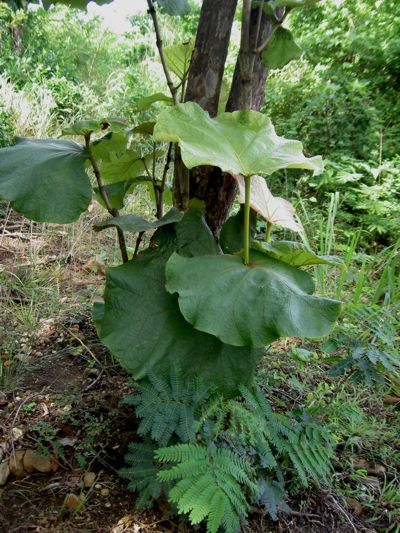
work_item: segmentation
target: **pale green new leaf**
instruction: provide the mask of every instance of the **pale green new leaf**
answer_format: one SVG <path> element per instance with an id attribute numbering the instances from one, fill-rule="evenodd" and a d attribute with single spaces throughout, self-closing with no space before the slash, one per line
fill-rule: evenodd
<path id="1" fill-rule="evenodd" d="M 159 102 L 163 102 L 167 104 L 172 105 L 173 103 L 173 98 L 162 93 L 155 93 L 155 94 L 145 97 L 141 98 L 137 103 L 137 110 L 140 111 L 145 111 L 149 109 L 152 104 Z"/>
<path id="2" fill-rule="evenodd" d="M 93 226 L 95 231 L 100 231 L 107 228 L 114 227 L 118 227 L 126 232 L 138 233 L 156 229 L 165 225 L 178 222 L 182 220 L 184 213 L 173 207 L 167 214 L 160 219 L 152 222 L 150 222 L 141 217 L 134 215 L 124 215 L 107 219 Z"/>
<path id="3" fill-rule="evenodd" d="M 11 147 L 0 150 L 0 197 L 10 202 L 13 208 L 30 219 L 42 222 L 67 223 L 75 221 L 87 208 L 91 200 L 92 192 L 89 178 L 84 169 L 85 160 L 89 156 L 82 146 L 70 141 L 62 141 L 53 139 L 41 140 L 20 139 L 16 145 Z"/>
<path id="4" fill-rule="evenodd" d="M 329 333 L 340 311 L 340 302 L 312 295 L 314 288 L 313 280 L 309 274 L 296 268 L 258 252 L 252 251 L 251 256 L 251 265 L 246 267 L 240 257 L 227 255 L 184 258 L 175 253 L 168 261 L 166 269 L 167 289 L 171 294 L 179 293 L 179 307 L 184 317 L 198 330 L 214 335 L 224 342 L 237 346 L 265 346 L 280 337 L 296 336 L 303 337 L 321 337 Z"/>
<path id="5" fill-rule="evenodd" d="M 332 256 L 319 256 L 302 243 L 289 241 L 275 241 L 270 243 L 262 242 L 256 242 L 252 245 L 257 250 L 267 254 L 269 256 L 296 267 L 307 266 L 321 264 L 338 267 L 342 269 L 346 268 L 343 262 L 340 258 Z"/>
<path id="6" fill-rule="evenodd" d="M 128 139 L 126 132 L 115 132 L 111 131 L 101 138 L 94 141 L 91 145 L 91 149 L 95 159 L 99 159 L 104 160 L 109 159 L 111 153 L 123 153 L 126 149 Z"/>
<path id="7" fill-rule="evenodd" d="M 144 122 L 140 124 L 133 129 L 133 132 L 136 133 L 146 135 L 153 135 L 155 123 L 150 121 L 148 122 Z"/>
<path id="8" fill-rule="evenodd" d="M 262 59 L 268 68 L 273 69 L 278 69 L 282 68 L 291 61 L 300 58 L 302 54 L 302 50 L 296 43 L 290 30 L 288 30 L 280 26 L 274 33 L 271 38 L 266 49 L 262 54 Z"/>
<path id="9" fill-rule="evenodd" d="M 307 7 L 308 6 L 318 2 L 319 0 L 270 0 L 269 4 L 270 4 L 273 9 L 276 9 L 280 7 L 285 7 L 290 9 L 297 8 Z"/>
<path id="10" fill-rule="evenodd" d="M 321 156 L 306 158 L 302 151 L 302 142 L 286 139 L 277 135 L 269 118 L 263 114 L 255 111 L 238 111 L 231 113 L 223 113 L 212 119 L 197 103 L 189 102 L 162 111 L 157 121 L 154 131 L 154 140 L 159 141 L 167 141 L 180 143 L 182 158 L 187 168 L 203 165 L 209 165 L 216 166 L 227 172 L 235 175 L 240 174 L 247 176 L 257 174 L 268 175 L 279 169 L 288 168 L 303 168 L 319 172 L 323 169 Z"/>
<path id="11" fill-rule="evenodd" d="M 68 135 L 85 136 L 90 134 L 94 132 L 105 130 L 119 132 L 123 131 L 127 127 L 125 122 L 119 119 L 109 118 L 111 119 L 91 120 L 86 120 L 78 121 L 71 126 L 63 129 L 61 134 L 65 136 Z"/>
<path id="12" fill-rule="evenodd" d="M 172 72 L 182 81 L 187 75 L 189 69 L 194 46 L 192 40 L 184 43 L 176 45 L 170 46 L 164 48 L 164 54 L 168 69 Z"/>

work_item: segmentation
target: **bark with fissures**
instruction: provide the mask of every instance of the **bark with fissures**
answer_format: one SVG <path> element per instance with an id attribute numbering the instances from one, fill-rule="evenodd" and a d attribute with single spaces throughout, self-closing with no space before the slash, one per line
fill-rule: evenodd
<path id="1" fill-rule="evenodd" d="M 220 230 L 228 215 L 237 192 L 237 183 L 229 174 L 221 172 L 217 167 L 196 167 L 190 173 L 190 198 L 194 197 L 204 201 L 206 208 L 206 219 L 213 233 L 218 237 Z M 244 101 L 244 95 L 249 93 L 245 87 L 245 80 L 238 61 L 235 70 L 230 94 L 227 105 L 227 111 L 233 111 L 245 108 L 259 110 L 264 100 L 264 91 L 267 74 L 267 70 L 259 55 L 253 55 L 258 43 L 266 41 L 272 30 L 272 24 L 263 13 L 257 43 L 255 42 L 258 22 L 258 9 L 253 9 L 251 14 L 250 29 L 250 51 L 254 65 L 253 73 L 251 81 L 250 102 Z M 202 106 L 202 87 L 200 83 L 196 84 L 197 92 L 193 87 L 196 80 L 189 77 L 189 85 L 192 89 L 187 95 L 187 100 L 197 101 Z M 196 47 L 199 46 L 199 50 L 207 48 L 207 42 L 197 42 L 205 37 L 201 26 L 207 24 L 207 20 L 201 17 L 200 20 Z M 216 100 L 209 97 L 207 110 L 212 114 L 216 114 L 217 110 Z M 197 63 L 201 60 L 200 55 L 194 55 L 192 63 L 191 72 L 197 72 Z M 225 57 L 222 51 L 219 52 L 219 58 L 226 57 L 228 42 L 226 43 Z M 214 2 L 214 18 L 217 9 Z M 207 66 L 203 78 L 207 78 Z"/>

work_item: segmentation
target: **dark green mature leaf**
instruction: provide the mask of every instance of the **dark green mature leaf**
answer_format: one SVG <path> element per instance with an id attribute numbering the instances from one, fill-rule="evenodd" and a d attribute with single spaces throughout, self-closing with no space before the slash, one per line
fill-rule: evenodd
<path id="1" fill-rule="evenodd" d="M 154 130 L 155 122 L 144 122 L 136 126 L 133 130 L 133 132 L 145 135 L 153 135 Z"/>
<path id="2" fill-rule="evenodd" d="M 191 9 L 188 0 L 156 0 L 158 4 L 163 11 L 168 14 L 174 16 L 180 16 L 185 15 L 190 13 Z"/>
<path id="3" fill-rule="evenodd" d="M 149 371 L 164 372 L 173 363 L 178 364 L 186 374 L 198 374 L 206 382 L 213 382 L 227 394 L 234 393 L 240 383 L 248 383 L 251 379 L 256 364 L 260 357 L 260 352 L 246 348 L 239 348 L 221 343 L 216 337 L 196 331 L 183 317 L 179 310 L 176 296 L 166 293 L 164 272 L 166 262 L 169 256 L 156 251 L 152 251 L 124 265 L 108 270 L 105 294 L 105 314 L 100 326 L 101 339 L 124 368 L 136 379 L 144 378 Z"/>
<path id="4" fill-rule="evenodd" d="M 138 176 L 138 177 L 104 186 L 111 205 L 114 209 L 122 209 L 124 206 L 124 202 L 126 195 L 132 193 L 138 185 L 143 184 L 152 184 L 147 176 Z M 94 190 L 96 196 L 96 200 L 106 209 L 106 206 L 104 201 L 99 192 L 97 186 Z"/>
<path id="5" fill-rule="evenodd" d="M 127 232 L 138 233 L 156 229 L 162 226 L 181 221 L 183 217 L 184 213 L 173 207 L 167 214 L 160 219 L 152 222 L 147 221 L 141 217 L 134 215 L 124 215 L 108 219 L 99 223 L 94 226 L 94 231 L 100 231 L 107 228 L 114 227 L 118 227 Z"/>
<path id="6" fill-rule="evenodd" d="M 220 235 L 220 241 L 221 247 L 224 253 L 231 254 L 240 251 L 243 247 L 244 221 L 244 208 L 242 204 L 238 213 L 228 218 L 228 219 L 222 227 Z M 250 226 L 249 231 L 251 243 L 253 241 L 256 231 L 256 222 L 257 216 L 255 211 L 251 210 L 250 215 Z"/>
<path id="7" fill-rule="evenodd" d="M 311 276 L 305 272 L 258 252 L 251 252 L 251 266 L 245 266 L 241 258 L 228 255 L 185 258 L 173 253 L 166 267 L 167 290 L 171 293 L 179 293 L 179 307 L 186 320 L 199 330 L 214 335 L 224 342 L 237 346 L 264 346 L 282 336 L 320 337 L 327 334 L 331 329 L 340 311 L 340 302 L 312 295 L 314 285 Z"/>
<path id="8" fill-rule="evenodd" d="M 150 153 L 143 156 L 136 152 L 128 149 L 123 155 L 111 153 L 107 160 L 101 163 L 100 168 L 104 181 L 108 184 L 120 182 L 135 178 L 140 178 L 141 181 L 151 181 L 149 176 L 147 180 L 142 177 L 146 174 L 146 167 L 151 170 L 153 159 L 153 154 L 156 157 L 160 157 L 164 154 L 164 150 L 158 150 L 154 153 L 156 154 Z"/>
<path id="9" fill-rule="evenodd" d="M 45 9 L 48 9 L 51 5 L 62 4 L 74 8 L 85 10 L 90 1 L 94 1 L 96 4 L 101 5 L 107 4 L 112 2 L 112 0 L 43 0 L 42 2 Z"/>
<path id="10" fill-rule="evenodd" d="M 145 97 L 141 98 L 137 103 L 137 110 L 140 111 L 145 111 L 149 109 L 149 107 L 155 103 L 159 102 L 163 102 L 167 104 L 172 105 L 173 103 L 173 98 L 162 93 L 155 93 L 155 94 Z"/>
<path id="11" fill-rule="evenodd" d="M 302 49 L 295 43 L 292 33 L 288 30 L 280 26 L 274 33 L 270 40 L 266 49 L 262 54 L 262 59 L 268 68 L 273 69 L 278 69 L 282 68 L 291 61 L 300 58 L 302 54 Z"/>
<path id="12" fill-rule="evenodd" d="M 198 374 L 207 383 L 214 383 L 227 395 L 236 393 L 239 384 L 250 382 L 256 365 L 262 355 L 261 351 L 248 348 L 239 348 L 223 344 L 216 337 L 196 331 L 183 317 L 179 309 L 176 296 L 169 295 L 165 289 L 165 265 L 173 250 L 183 251 L 188 256 L 201 252 L 200 243 L 205 243 L 205 252 L 210 254 L 210 237 L 198 215 L 193 214 L 174 226 L 165 226 L 157 231 L 153 242 L 158 245 L 158 250 L 149 250 L 133 261 L 121 266 L 108 270 L 104 299 L 105 303 L 103 320 L 100 314 L 96 312 L 97 326 L 102 340 L 125 369 L 131 373 L 136 380 L 146 376 L 150 371 L 159 372 L 167 371 L 171 364 L 178 364 L 185 374 Z M 187 224 L 188 230 L 181 230 Z"/>
<path id="13" fill-rule="evenodd" d="M 87 208 L 91 200 L 92 192 L 89 178 L 84 169 L 84 165 L 87 154 L 83 147 L 73 142 L 52 139 L 42 140 L 21 139 L 14 147 L 0 149 L 0 196 L 11 203 L 13 208 L 27 217 L 37 221 L 60 223 L 69 223 L 75 221 Z"/>
<path id="14" fill-rule="evenodd" d="M 181 81 L 184 80 L 187 75 L 189 69 L 194 46 L 193 42 L 189 41 L 184 43 L 167 47 L 164 48 L 164 54 L 168 69 L 176 75 Z"/>
<path id="15" fill-rule="evenodd" d="M 342 269 L 346 268 L 343 262 L 340 258 L 332 256 L 319 256 L 302 243 L 289 241 L 275 241 L 270 243 L 262 242 L 257 242 L 252 246 L 259 251 L 265 253 L 269 256 L 279 260 L 290 265 L 297 267 L 323 264 L 337 267 Z"/>
<path id="16" fill-rule="evenodd" d="M 268 175 L 280 169 L 287 168 L 304 168 L 319 172 L 323 169 L 321 156 L 306 158 L 302 151 L 303 147 L 301 142 L 278 137 L 269 118 L 263 114 L 255 111 L 238 111 L 231 113 L 223 113 L 212 119 L 197 103 L 189 102 L 161 111 L 154 130 L 154 140 L 160 141 L 178 142 L 181 148 L 182 158 L 187 168 L 204 165 L 214 165 L 231 174 L 247 176 L 259 174 Z"/>
<path id="17" fill-rule="evenodd" d="M 120 153 L 125 151 L 126 149 L 128 139 L 126 132 L 110 132 L 103 137 L 99 139 L 94 141 L 91 145 L 92 152 L 95 158 L 103 160 L 109 159 L 111 153 Z"/>

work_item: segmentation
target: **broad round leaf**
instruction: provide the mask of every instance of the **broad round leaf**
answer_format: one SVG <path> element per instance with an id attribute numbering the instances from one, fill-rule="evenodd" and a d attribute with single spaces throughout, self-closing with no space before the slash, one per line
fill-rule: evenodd
<path id="1" fill-rule="evenodd" d="M 151 251 L 135 260 L 124 265 L 108 270 L 104 298 L 105 304 L 103 317 L 98 326 L 101 339 L 124 368 L 136 379 L 144 378 L 150 371 L 163 372 L 172 364 L 178 364 L 186 374 L 198 374 L 207 382 L 215 383 L 226 395 L 235 394 L 240 383 L 250 383 L 256 364 L 261 356 L 260 351 L 249 348 L 240 348 L 223 344 L 215 337 L 195 330 L 183 317 L 179 309 L 176 296 L 168 294 L 165 289 L 165 264 L 170 254 L 163 254 L 158 251 Z"/>
<path id="2" fill-rule="evenodd" d="M 143 156 L 132 150 L 126 150 L 125 153 L 120 154 L 110 153 L 108 158 L 100 163 L 101 174 L 104 180 L 107 184 L 116 183 L 139 177 L 140 177 L 143 182 L 143 177 L 146 173 L 146 167 L 151 168 L 154 154 L 156 158 L 162 156 L 165 152 L 162 150 L 156 150 L 155 154 L 152 152 Z M 149 177 L 146 181 L 150 181 Z"/>
<path id="3" fill-rule="evenodd" d="M 277 338 L 286 336 L 319 337 L 326 335 L 331 329 L 340 309 L 340 302 L 312 295 L 314 285 L 311 276 L 305 272 L 258 252 L 251 252 L 251 266 L 245 266 L 240 257 L 227 255 L 184 258 L 175 253 L 170 258 L 166 266 L 167 290 L 171 293 L 179 293 L 179 306 L 185 318 L 197 329 L 214 335 L 224 342 L 238 346 L 265 346 Z"/>
<path id="4" fill-rule="evenodd" d="M 302 50 L 296 43 L 291 32 L 288 30 L 280 26 L 274 33 L 270 40 L 266 49 L 262 54 L 262 59 L 269 69 L 278 69 L 282 68 L 291 61 L 300 58 L 302 54 Z"/>
<path id="5" fill-rule="evenodd" d="M 76 220 L 87 208 L 91 200 L 92 192 L 89 178 L 84 169 L 84 165 L 87 154 L 83 147 L 73 142 L 52 139 L 42 140 L 36 140 L 22 139 L 14 146 L 0 150 L 0 196 L 11 203 L 13 208 L 30 219 L 41 222 L 70 223 Z"/>
<path id="6" fill-rule="evenodd" d="M 275 241 L 270 243 L 262 242 L 257 242 L 253 244 L 253 247 L 259 251 L 266 253 L 267 255 L 290 265 L 298 267 L 323 264 L 345 269 L 345 265 L 340 258 L 332 256 L 319 256 L 302 243 L 289 241 Z"/>
<path id="7" fill-rule="evenodd" d="M 231 113 L 223 113 L 212 119 L 197 103 L 189 102 L 162 111 L 154 129 L 154 140 L 159 141 L 167 141 L 180 143 L 182 158 L 187 168 L 203 165 L 210 165 L 218 167 L 225 171 L 235 175 L 240 174 L 247 176 L 258 174 L 268 175 L 279 169 L 288 168 L 304 168 L 319 172 L 324 168 L 321 157 L 306 158 L 302 151 L 302 142 L 286 139 L 277 135 L 269 118 L 263 114 L 255 111 L 238 111 Z"/>
<path id="8" fill-rule="evenodd" d="M 141 217 L 134 215 L 124 215 L 107 219 L 94 226 L 94 231 L 100 231 L 107 228 L 114 227 L 120 227 L 123 231 L 135 233 L 148 231 L 173 223 L 179 222 L 183 217 L 184 213 L 173 207 L 165 216 L 158 220 L 150 222 Z"/>

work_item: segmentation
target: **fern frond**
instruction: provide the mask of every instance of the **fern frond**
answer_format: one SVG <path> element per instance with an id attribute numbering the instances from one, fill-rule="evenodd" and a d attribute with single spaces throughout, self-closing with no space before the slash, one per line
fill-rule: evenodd
<path id="1" fill-rule="evenodd" d="M 141 436 L 149 435 L 161 446 L 168 445 L 174 434 L 183 442 L 195 441 L 194 421 L 199 418 L 199 413 L 204 403 L 212 393 L 213 389 L 202 384 L 198 381 L 190 378 L 185 380 L 179 367 L 172 365 L 168 378 L 150 372 L 148 376 L 149 381 L 143 381 L 138 384 L 138 393 L 134 396 L 129 396 L 124 399 L 124 402 L 135 406 L 136 417 L 141 418 L 138 431 Z"/>
<path id="2" fill-rule="evenodd" d="M 211 446 L 207 447 L 199 444 L 182 444 L 160 449 L 156 452 L 156 456 L 159 461 L 177 463 L 170 468 L 159 473 L 159 481 L 169 480 L 177 482 L 169 492 L 169 499 L 175 503 L 180 513 L 189 513 L 189 518 L 192 524 L 200 523 L 203 519 L 207 519 L 207 531 L 214 533 L 222 526 L 227 533 L 236 533 L 241 521 L 247 514 L 249 507 L 245 494 L 245 490 L 254 492 L 256 486 L 253 480 L 255 472 L 250 463 L 232 450 Z"/>
<path id="3" fill-rule="evenodd" d="M 148 441 L 143 443 L 131 443 L 129 446 L 129 453 L 125 456 L 125 460 L 128 466 L 119 471 L 121 476 L 129 481 L 128 488 L 133 492 L 138 492 L 136 503 L 137 508 L 151 508 L 155 500 L 159 498 L 163 491 L 162 486 L 157 477 L 160 467 L 160 465 L 154 456 L 156 447 L 152 442 Z"/>

